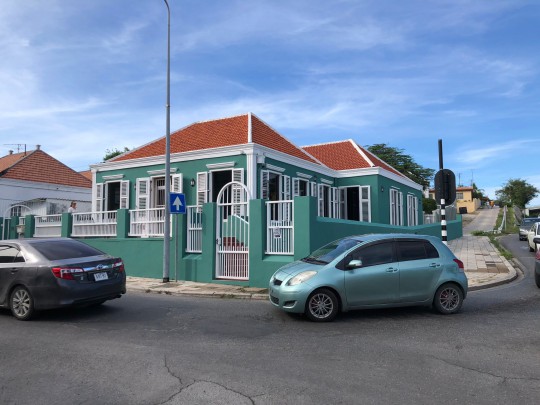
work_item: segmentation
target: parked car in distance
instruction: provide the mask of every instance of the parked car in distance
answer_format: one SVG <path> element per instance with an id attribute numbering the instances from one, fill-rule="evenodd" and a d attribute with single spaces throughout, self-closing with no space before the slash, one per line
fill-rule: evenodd
<path id="1" fill-rule="evenodd" d="M 529 251 L 533 252 L 537 250 L 540 245 L 537 241 L 534 240 L 539 237 L 540 237 L 540 222 L 537 222 L 533 224 L 529 230 L 527 235 L 527 239 L 529 247 Z"/>
<path id="2" fill-rule="evenodd" d="M 269 299 L 273 305 L 287 312 L 296 313 L 304 313 L 310 320 L 319 322 L 332 321 L 340 311 L 356 309 L 408 306 L 434 306 L 441 314 L 452 314 L 459 311 L 468 292 L 468 281 L 464 271 L 463 263 L 437 237 L 405 234 L 371 234 L 346 237 L 327 244 L 301 260 L 289 264 L 279 269 L 269 280 Z"/>
<path id="3" fill-rule="evenodd" d="M 118 298 L 126 292 L 126 278 L 124 264 L 121 258 L 111 256 L 82 242 L 68 238 L 49 238 L 45 239 L 0 240 L 0 307 L 7 307 L 18 320 L 29 320 L 36 311 L 75 305 L 98 305 L 108 300 Z"/>
<path id="4" fill-rule="evenodd" d="M 540 217 L 531 217 L 527 218 L 523 218 L 521 223 L 519 226 L 519 240 L 527 240 L 527 238 L 528 232 L 533 224 L 537 222 L 540 222 Z"/>

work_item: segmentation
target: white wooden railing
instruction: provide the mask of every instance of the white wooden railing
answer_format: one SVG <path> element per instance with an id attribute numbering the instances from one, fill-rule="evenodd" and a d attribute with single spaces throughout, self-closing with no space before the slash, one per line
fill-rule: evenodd
<path id="1" fill-rule="evenodd" d="M 60 214 L 53 215 L 35 216 L 35 226 L 34 237 L 61 237 L 62 215 Z"/>
<path id="2" fill-rule="evenodd" d="M 163 237 L 164 233 L 164 222 L 165 212 L 164 208 L 153 208 L 151 209 L 142 209 L 130 210 L 130 227 L 129 236 L 140 237 Z"/>
<path id="3" fill-rule="evenodd" d="M 73 219 L 71 235 L 75 237 L 85 237 L 90 236 L 94 237 L 115 236 L 117 235 L 117 211 L 105 211 L 101 212 L 77 213 L 72 214 Z"/>
<path id="4" fill-rule="evenodd" d="M 294 234 L 293 211 L 293 200 L 288 200 L 284 201 L 266 201 L 267 215 L 267 233 L 266 254 L 277 254 L 290 255 L 294 254 Z"/>
<path id="5" fill-rule="evenodd" d="M 202 221 L 202 205 L 196 206 L 187 206 L 187 241 L 186 252 L 198 253 L 202 253 L 202 232 L 203 228 Z"/>

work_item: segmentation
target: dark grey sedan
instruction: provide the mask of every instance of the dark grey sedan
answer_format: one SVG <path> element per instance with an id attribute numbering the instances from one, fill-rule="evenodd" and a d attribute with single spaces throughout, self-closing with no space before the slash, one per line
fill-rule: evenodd
<path id="1" fill-rule="evenodd" d="M 108 300 L 119 298 L 126 292 L 126 276 L 123 262 L 121 258 L 114 257 L 79 241 L 67 238 L 52 238 L 48 239 L 21 239 L 0 241 L 0 307 L 7 307 L 18 320 L 29 320 L 36 311 L 75 305 L 98 305 Z"/>

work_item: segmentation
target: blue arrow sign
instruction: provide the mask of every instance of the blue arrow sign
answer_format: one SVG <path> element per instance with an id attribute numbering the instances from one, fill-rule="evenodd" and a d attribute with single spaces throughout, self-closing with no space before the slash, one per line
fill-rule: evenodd
<path id="1" fill-rule="evenodd" d="M 181 193 L 170 193 L 170 210 L 171 214 L 186 214 L 185 194 Z"/>

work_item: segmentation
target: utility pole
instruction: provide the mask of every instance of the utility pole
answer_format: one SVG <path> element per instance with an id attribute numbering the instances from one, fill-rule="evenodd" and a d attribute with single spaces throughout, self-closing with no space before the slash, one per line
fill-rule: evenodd
<path id="1" fill-rule="evenodd" d="M 165 283 L 169 282 L 170 254 L 170 217 L 171 217 L 169 204 L 170 186 L 170 8 L 167 0 L 164 0 L 167 8 L 168 25 L 167 26 L 167 73 L 166 120 L 166 139 L 165 162 L 165 193 L 164 236 L 164 247 L 163 252 L 164 256 L 163 260 L 163 282 Z"/>

